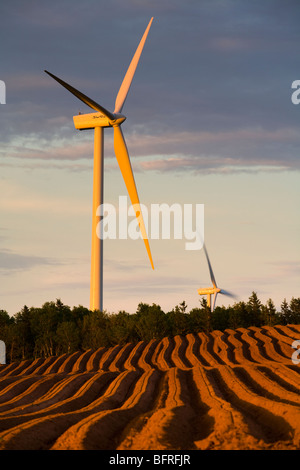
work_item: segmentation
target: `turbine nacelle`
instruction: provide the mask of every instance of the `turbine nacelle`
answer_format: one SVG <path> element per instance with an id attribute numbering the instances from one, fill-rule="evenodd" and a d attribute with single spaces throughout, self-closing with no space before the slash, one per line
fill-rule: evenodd
<path id="1" fill-rule="evenodd" d="M 118 126 L 126 120 L 125 116 L 119 113 L 116 113 L 112 116 L 116 119 L 111 119 L 106 116 L 100 112 L 94 112 L 96 113 L 80 114 L 73 117 L 74 124 L 75 128 L 79 130 L 90 129 L 97 127 L 102 127 L 104 128 Z"/>
<path id="2" fill-rule="evenodd" d="M 213 288 L 206 288 L 198 289 L 198 291 L 197 291 L 199 295 L 213 295 L 221 292 L 221 289 L 212 287 Z"/>

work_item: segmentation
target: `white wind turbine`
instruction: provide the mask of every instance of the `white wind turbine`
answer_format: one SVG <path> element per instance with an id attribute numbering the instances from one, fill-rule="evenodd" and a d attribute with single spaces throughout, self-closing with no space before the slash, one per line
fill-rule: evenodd
<path id="1" fill-rule="evenodd" d="M 209 269 L 211 279 L 213 286 L 214 287 L 198 289 L 198 294 L 201 295 L 207 295 L 207 306 L 212 310 L 210 311 L 214 311 L 216 300 L 218 293 L 231 297 L 235 298 L 235 295 L 218 287 L 215 278 L 210 261 L 206 248 L 205 244 L 203 244 L 203 247 L 207 261 Z M 211 295 L 213 295 L 213 303 L 211 303 Z"/>
<path id="2" fill-rule="evenodd" d="M 82 93 L 51 73 L 45 70 L 45 72 L 53 78 L 84 103 L 97 112 L 86 114 L 80 114 L 73 117 L 75 128 L 80 130 L 87 129 L 94 129 L 94 157 L 93 180 L 93 197 L 92 230 L 91 269 L 90 292 L 90 309 L 103 311 L 103 243 L 102 236 L 98 237 L 96 229 L 101 216 L 97 213 L 97 208 L 103 204 L 103 182 L 104 134 L 103 129 L 107 127 L 114 127 L 114 147 L 115 153 L 127 190 L 139 224 L 140 229 L 148 254 L 152 268 L 154 269 L 153 262 L 148 239 L 144 223 L 133 173 L 127 148 L 121 128 L 121 124 L 125 121 L 126 117 L 121 112 L 133 79 L 134 74 L 148 34 L 153 18 L 151 19 L 133 57 L 120 88 L 115 101 L 115 108 L 113 113 L 109 111 Z"/>

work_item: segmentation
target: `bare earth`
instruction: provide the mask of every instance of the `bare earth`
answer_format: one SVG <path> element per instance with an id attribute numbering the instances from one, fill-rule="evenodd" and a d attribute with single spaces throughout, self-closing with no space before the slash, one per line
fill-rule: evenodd
<path id="1" fill-rule="evenodd" d="M 281 326 L 218 331 L 166 338 L 160 341 L 143 342 L 55 357 L 0 366 L 0 449 L 18 450 L 33 449 L 92 450 L 97 449 L 142 450 L 261 449 L 298 449 L 300 436 L 300 399 L 299 392 L 300 366 L 292 362 L 292 342 L 300 338 L 300 325 Z"/>

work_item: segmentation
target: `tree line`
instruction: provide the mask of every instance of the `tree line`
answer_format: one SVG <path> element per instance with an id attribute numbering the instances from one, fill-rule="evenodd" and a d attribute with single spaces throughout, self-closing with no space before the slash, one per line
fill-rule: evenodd
<path id="1" fill-rule="evenodd" d="M 294 298 L 288 303 L 284 298 L 279 312 L 270 298 L 264 305 L 253 291 L 247 302 L 241 301 L 227 307 L 216 307 L 212 313 L 209 309 L 205 298 L 200 299 L 200 306 L 189 311 L 184 301 L 168 312 L 164 312 L 158 304 L 152 304 L 140 303 L 135 313 L 130 313 L 123 311 L 113 314 L 97 311 L 92 311 L 80 305 L 72 308 L 63 304 L 60 299 L 45 303 L 39 308 L 25 306 L 12 317 L 4 310 L 0 310 L 0 339 L 6 343 L 7 362 L 42 357 L 57 356 L 61 354 L 113 346 L 117 344 L 122 345 L 130 342 L 149 341 L 153 339 L 161 339 L 166 336 L 185 335 L 189 333 L 207 332 L 215 330 L 235 329 L 241 327 L 247 328 L 253 326 L 296 324 L 300 324 L 300 298 Z"/>

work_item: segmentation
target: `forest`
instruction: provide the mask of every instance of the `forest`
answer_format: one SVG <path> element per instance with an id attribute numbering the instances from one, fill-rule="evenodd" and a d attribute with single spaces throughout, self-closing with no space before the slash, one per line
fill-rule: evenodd
<path id="1" fill-rule="evenodd" d="M 191 333 L 205 332 L 254 326 L 300 324 L 300 298 L 292 298 L 289 303 L 284 299 L 278 312 L 271 298 L 264 305 L 254 291 L 246 302 L 241 301 L 227 307 L 216 307 L 212 313 L 203 297 L 200 301 L 200 306 L 189 311 L 185 301 L 175 306 L 170 312 L 164 312 L 158 304 L 152 304 L 140 303 L 135 313 L 129 313 L 122 310 L 116 313 L 92 311 L 80 305 L 72 308 L 63 304 L 60 299 L 44 303 L 40 308 L 25 306 L 18 312 L 11 317 L 6 310 L 0 310 L 0 340 L 4 341 L 6 345 L 7 362 L 43 357 L 56 356 L 66 353 L 113 346 L 117 344 L 136 343 L 140 341 L 147 341 Z"/>

